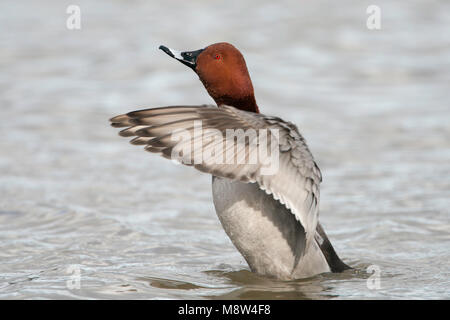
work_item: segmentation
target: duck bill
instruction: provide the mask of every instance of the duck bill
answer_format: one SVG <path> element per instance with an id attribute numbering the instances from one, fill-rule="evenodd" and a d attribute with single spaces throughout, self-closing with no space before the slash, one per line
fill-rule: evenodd
<path id="1" fill-rule="evenodd" d="M 201 49 L 194 51 L 188 51 L 182 52 L 169 48 L 165 46 L 162 45 L 158 48 L 160 49 L 173 58 L 174 58 L 187 66 L 191 68 L 195 71 L 197 64 L 197 59 L 198 55 L 205 49 Z"/>

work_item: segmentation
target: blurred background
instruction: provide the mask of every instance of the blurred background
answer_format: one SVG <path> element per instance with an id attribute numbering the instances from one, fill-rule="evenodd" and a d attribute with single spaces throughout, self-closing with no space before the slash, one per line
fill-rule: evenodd
<path id="1" fill-rule="evenodd" d="M 449 298 L 450 192 L 450 1 L 421 1 L 263 1 L 17 1 L 3 0 L 0 6 L 0 250 L 0 299 L 46 298 L 197 299 L 237 298 L 268 299 L 348 299 Z M 209 176 L 169 162 L 129 144 L 107 122 L 112 116 L 141 108 L 181 104 L 213 103 L 194 73 L 156 48 L 162 44 L 181 50 L 194 50 L 222 40 L 234 44 L 245 56 L 261 112 L 295 122 L 309 145 L 323 174 L 320 218 L 340 257 L 357 270 L 341 274 L 327 274 L 299 281 L 279 282 L 254 276 L 223 230 L 214 212 Z M 381 30 L 368 30 L 366 8 L 373 3 L 381 8 Z M 66 27 L 68 5 L 78 5 L 81 10 L 81 30 L 71 30 Z M 380 288 L 371 290 L 366 281 L 379 276 Z M 379 266 L 375 275 L 366 271 L 369 265 Z"/>

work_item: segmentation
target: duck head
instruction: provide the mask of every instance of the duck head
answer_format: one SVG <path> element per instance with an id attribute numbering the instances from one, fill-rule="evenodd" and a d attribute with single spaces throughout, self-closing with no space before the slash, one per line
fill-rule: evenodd
<path id="1" fill-rule="evenodd" d="M 243 56 L 238 49 L 228 43 L 223 42 L 210 45 L 203 49 L 182 52 L 163 46 L 158 47 L 164 52 L 194 70 L 210 95 L 214 100 L 218 106 L 223 105 L 229 105 L 245 111 L 259 112 L 254 95 L 254 91 L 247 67 Z"/>

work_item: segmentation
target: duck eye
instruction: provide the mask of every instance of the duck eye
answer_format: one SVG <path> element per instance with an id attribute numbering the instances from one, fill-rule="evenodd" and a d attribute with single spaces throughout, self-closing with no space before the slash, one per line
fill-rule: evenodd
<path id="1" fill-rule="evenodd" d="M 215 57 L 216 60 L 220 60 L 221 58 L 222 57 L 218 54 L 216 54 Z"/>

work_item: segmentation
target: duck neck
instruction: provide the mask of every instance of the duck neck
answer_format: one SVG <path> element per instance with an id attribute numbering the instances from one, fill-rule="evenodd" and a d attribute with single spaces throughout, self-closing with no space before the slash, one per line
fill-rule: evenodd
<path id="1" fill-rule="evenodd" d="M 251 112 L 258 113 L 259 113 L 259 109 L 256 103 L 255 97 L 252 93 L 251 95 L 240 97 L 239 98 L 230 96 L 222 96 L 219 98 L 214 99 L 216 103 L 218 106 L 223 105 L 227 105 L 232 106 L 238 109 Z"/>

